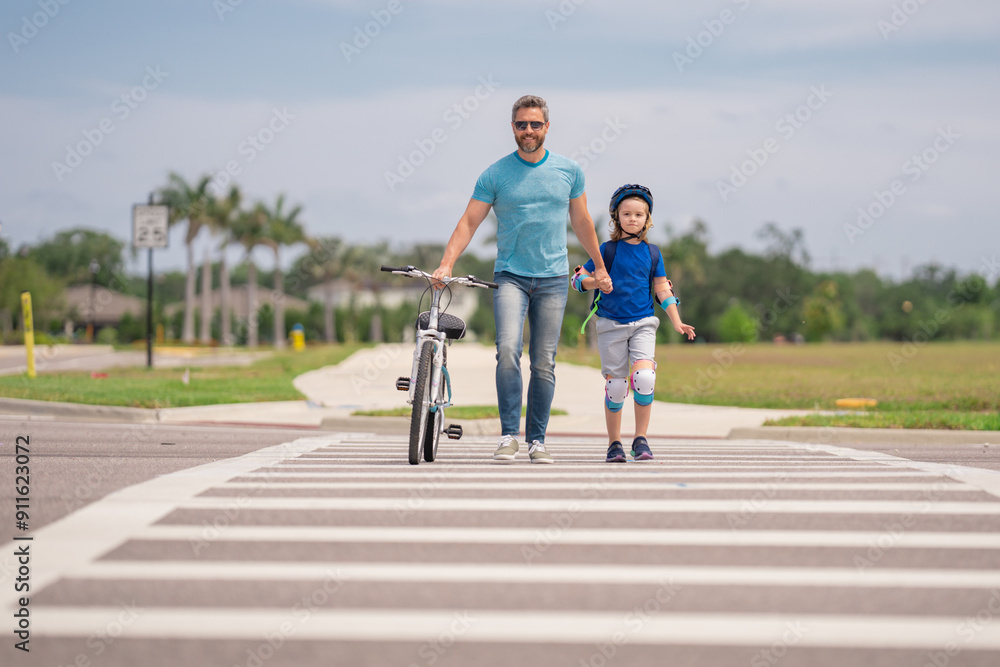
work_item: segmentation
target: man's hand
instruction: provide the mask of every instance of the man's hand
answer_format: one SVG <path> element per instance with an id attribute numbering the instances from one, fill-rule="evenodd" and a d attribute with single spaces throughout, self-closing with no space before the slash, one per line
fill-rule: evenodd
<path id="1" fill-rule="evenodd" d="M 596 282 L 596 288 L 601 290 L 604 293 L 610 293 L 613 289 L 613 285 L 609 275 L 605 268 L 597 268 L 594 273 L 593 276 Z"/>
<path id="2" fill-rule="evenodd" d="M 452 268 L 442 263 L 432 274 L 432 285 L 434 289 L 442 289 L 445 285 L 439 280 L 446 278 L 450 278 Z"/>

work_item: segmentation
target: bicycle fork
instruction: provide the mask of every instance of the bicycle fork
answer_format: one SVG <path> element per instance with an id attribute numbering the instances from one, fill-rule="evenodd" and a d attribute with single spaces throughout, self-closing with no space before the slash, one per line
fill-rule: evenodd
<path id="1" fill-rule="evenodd" d="M 431 379 L 430 391 L 425 399 L 429 404 L 429 411 L 431 415 L 440 411 L 440 420 L 436 422 L 443 426 L 444 420 L 444 409 L 451 406 L 452 393 L 450 380 L 445 362 L 445 346 L 447 342 L 445 333 L 427 330 L 418 332 L 418 342 L 415 349 L 408 386 L 409 392 L 408 401 L 412 406 L 420 357 L 424 342 L 430 341 L 434 343 L 434 353 L 432 358 Z M 440 429 L 449 439 L 456 440 L 460 439 L 464 433 L 461 424 L 450 424 Z M 429 419 L 436 419 L 432 415 Z"/>

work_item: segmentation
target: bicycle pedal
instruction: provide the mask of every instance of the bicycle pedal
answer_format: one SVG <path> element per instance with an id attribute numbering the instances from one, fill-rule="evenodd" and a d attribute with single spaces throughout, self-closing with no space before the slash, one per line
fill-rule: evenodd
<path id="1" fill-rule="evenodd" d="M 402 391 L 408 391 L 410 386 L 410 377 L 398 377 L 395 384 L 397 390 Z"/>
<path id="2" fill-rule="evenodd" d="M 451 424 L 442 431 L 446 434 L 449 439 L 453 439 L 457 440 L 461 438 L 463 434 L 463 429 L 461 425 L 457 424 Z"/>

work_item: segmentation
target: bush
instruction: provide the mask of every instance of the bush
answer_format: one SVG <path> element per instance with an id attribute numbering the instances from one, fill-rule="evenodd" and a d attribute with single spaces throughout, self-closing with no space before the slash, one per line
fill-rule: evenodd
<path id="1" fill-rule="evenodd" d="M 126 311 L 122 316 L 119 322 L 118 330 L 119 334 L 119 342 L 126 343 L 130 343 L 136 340 L 145 339 L 146 335 L 145 328 L 145 320 L 137 318 L 130 311 Z"/>
<path id="2" fill-rule="evenodd" d="M 719 318 L 717 327 L 721 341 L 726 343 L 735 342 L 749 343 L 756 342 L 758 338 L 758 330 L 755 321 L 743 306 L 734 301 L 729 307 Z"/>
<path id="3" fill-rule="evenodd" d="M 118 331 L 112 327 L 104 327 L 97 332 L 95 343 L 106 345 L 111 345 L 118 342 Z"/>
<path id="4" fill-rule="evenodd" d="M 805 339 L 810 342 L 818 342 L 828 338 L 836 337 L 844 330 L 846 322 L 839 296 L 838 284 L 833 281 L 824 281 L 818 285 L 804 301 L 802 307 L 801 315 L 805 324 Z"/>
<path id="5" fill-rule="evenodd" d="M 66 344 L 70 342 L 67 336 L 62 333 L 53 335 L 49 333 L 36 331 L 34 334 L 34 343 L 37 345 L 47 345 Z"/>

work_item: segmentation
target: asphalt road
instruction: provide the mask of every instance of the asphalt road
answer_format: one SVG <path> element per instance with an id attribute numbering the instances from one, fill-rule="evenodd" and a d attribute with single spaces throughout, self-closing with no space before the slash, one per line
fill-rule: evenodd
<path id="1" fill-rule="evenodd" d="M 402 437 L 286 430 L 0 421 L 0 535 L 35 538 L 6 544 L 1 554 L 3 664 L 59 666 L 468 665 L 828 665 L 1000 665 L 1000 467 L 999 454 L 984 446 L 849 448 L 760 441 L 653 439 L 654 462 L 605 465 L 600 438 L 549 439 L 556 466 L 532 466 L 523 455 L 510 466 L 491 462 L 492 439 L 443 442 L 437 463 L 408 466 Z M 30 654 L 16 650 L 16 548 L 30 549 Z M 15 439 L 30 436 L 30 532 L 15 528 Z"/>

